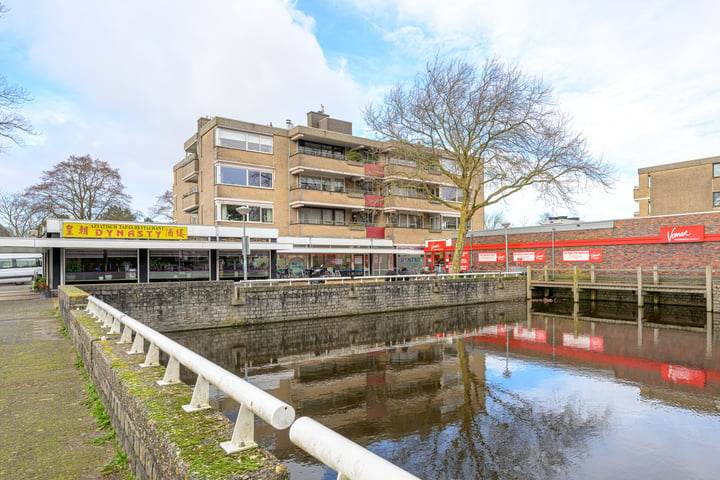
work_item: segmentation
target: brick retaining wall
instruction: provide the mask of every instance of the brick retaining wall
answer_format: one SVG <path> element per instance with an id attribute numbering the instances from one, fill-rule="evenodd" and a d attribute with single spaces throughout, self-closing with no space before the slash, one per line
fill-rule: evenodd
<path id="1" fill-rule="evenodd" d="M 525 299 L 526 291 L 525 277 L 491 277 L 487 278 L 437 279 L 367 283 L 349 283 L 339 284 L 254 286 L 240 289 L 237 298 L 233 295 L 234 283 L 230 281 L 102 285 L 85 285 L 82 289 L 160 332 L 213 328 L 237 325 L 396 311 Z"/>
<path id="2" fill-rule="evenodd" d="M 139 368 L 143 355 L 127 355 L 128 345 L 117 345 L 118 335 L 111 336 L 101 331 L 98 324 L 79 309 L 87 305 L 85 292 L 73 287 L 59 287 L 59 306 L 70 337 L 78 352 L 110 418 L 118 439 L 127 457 L 133 473 L 139 480 L 212 478 L 234 480 L 285 480 L 289 477 L 277 459 L 261 448 L 238 454 L 226 455 L 219 446 L 219 442 L 229 440 L 232 435 L 232 425 L 221 413 L 213 410 L 185 413 L 180 407 L 189 402 L 193 392 L 188 385 L 182 384 L 160 387 L 155 381 L 163 379 L 164 367 Z M 243 471 L 239 460 L 249 460 L 257 465 L 255 471 Z"/>

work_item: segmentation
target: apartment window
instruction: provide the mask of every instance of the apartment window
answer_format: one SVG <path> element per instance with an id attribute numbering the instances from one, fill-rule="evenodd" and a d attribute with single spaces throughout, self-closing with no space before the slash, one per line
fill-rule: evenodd
<path id="1" fill-rule="evenodd" d="M 254 223 L 260 223 L 273 224 L 273 207 L 256 206 L 250 205 L 250 210 L 247 217 L 247 222 Z M 220 210 L 219 219 L 225 221 L 235 221 L 240 222 L 243 220 L 243 216 L 237 212 L 237 208 L 241 206 L 241 204 L 234 204 L 224 203 L 219 205 Z"/>
<path id="2" fill-rule="evenodd" d="M 716 207 L 720 207 L 720 192 L 713 192 L 713 206 Z"/>
<path id="3" fill-rule="evenodd" d="M 720 177 L 720 163 L 713 163 L 713 177 Z"/>
<path id="4" fill-rule="evenodd" d="M 423 215 L 403 214 L 391 214 L 388 223 L 394 227 L 407 228 L 423 228 Z"/>
<path id="5" fill-rule="evenodd" d="M 459 226 L 459 218 L 457 217 L 451 217 L 443 216 L 442 219 L 442 229 L 445 230 L 457 230 Z"/>
<path id="6" fill-rule="evenodd" d="M 390 194 L 396 196 L 406 197 L 413 198 L 426 198 L 426 194 L 422 189 L 413 187 L 403 187 L 394 185 L 390 187 Z"/>
<path id="7" fill-rule="evenodd" d="M 273 137 L 254 133 L 250 133 L 220 128 L 215 128 L 215 142 L 216 146 L 272 154 L 273 152 Z"/>
<path id="8" fill-rule="evenodd" d="M 222 184 L 243 186 L 265 188 L 273 188 L 273 173 L 270 171 L 265 171 L 257 169 L 242 167 L 237 167 L 225 165 L 218 165 L 216 170 L 217 174 L 217 183 Z"/>
<path id="9" fill-rule="evenodd" d="M 394 157 L 390 157 L 388 163 L 391 165 L 395 165 L 411 167 L 416 167 L 417 165 L 415 161 L 401 158 Z"/>
<path id="10" fill-rule="evenodd" d="M 320 190 L 324 191 L 341 192 L 345 192 L 344 180 L 331 178 L 301 175 L 299 178 L 299 186 L 304 189 Z"/>
<path id="11" fill-rule="evenodd" d="M 463 198 L 463 193 L 460 189 L 452 187 L 440 187 L 440 198 L 446 201 L 458 202 L 462 202 Z"/>
<path id="12" fill-rule="evenodd" d="M 298 215 L 299 223 L 304 224 L 327 225 L 345 225 L 345 211 L 336 209 L 312 208 L 300 208 L 298 211 Z"/>
<path id="13" fill-rule="evenodd" d="M 345 159 L 344 147 L 337 146 L 302 140 L 298 140 L 298 153 L 337 159 L 341 161 Z"/>

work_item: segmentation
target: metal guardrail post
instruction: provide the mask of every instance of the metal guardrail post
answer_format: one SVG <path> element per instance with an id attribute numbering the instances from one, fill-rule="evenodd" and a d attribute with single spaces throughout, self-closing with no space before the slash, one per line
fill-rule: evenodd
<path id="1" fill-rule="evenodd" d="M 211 408 L 209 401 L 209 383 L 202 375 L 198 375 L 191 400 L 190 404 L 182 406 L 183 410 L 187 412 L 192 412 Z"/>
<path id="2" fill-rule="evenodd" d="M 577 266 L 574 266 L 573 269 L 573 302 L 578 304 L 579 300 L 579 285 L 578 287 L 579 279 L 579 271 Z"/>
<path id="3" fill-rule="evenodd" d="M 644 307 L 643 290 L 642 267 L 640 266 L 638 267 L 637 268 L 637 283 L 638 307 Z"/>

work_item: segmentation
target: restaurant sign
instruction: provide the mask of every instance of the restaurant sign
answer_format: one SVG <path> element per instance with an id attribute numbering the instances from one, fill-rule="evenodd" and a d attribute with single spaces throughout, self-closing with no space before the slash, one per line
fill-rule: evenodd
<path id="1" fill-rule="evenodd" d="M 158 225 L 146 224 L 122 224 L 102 223 L 80 222 L 63 222 L 62 236 L 68 238 L 122 239 L 165 240 L 185 240 L 188 238 L 187 227 L 181 226 Z"/>
<path id="2" fill-rule="evenodd" d="M 661 241 L 668 243 L 700 242 L 704 241 L 704 225 L 695 225 L 691 226 L 671 227 L 664 227 L 660 229 L 660 233 Z"/>

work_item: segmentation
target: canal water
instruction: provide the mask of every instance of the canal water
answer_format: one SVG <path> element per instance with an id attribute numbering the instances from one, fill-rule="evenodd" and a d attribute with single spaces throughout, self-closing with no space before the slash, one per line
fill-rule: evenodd
<path id="1" fill-rule="evenodd" d="M 175 339 L 294 406 L 297 416 L 309 416 L 423 479 L 718 479 L 720 472 L 720 321 L 700 309 L 671 307 L 639 309 L 629 304 L 581 304 L 506 303 L 300 322 L 172 335 Z M 287 464 L 293 480 L 335 479 L 337 475 L 291 444 L 286 430 L 278 433 L 258 419 L 255 439 Z M 233 419 L 238 408 L 227 399 L 217 395 L 215 405 Z"/>

